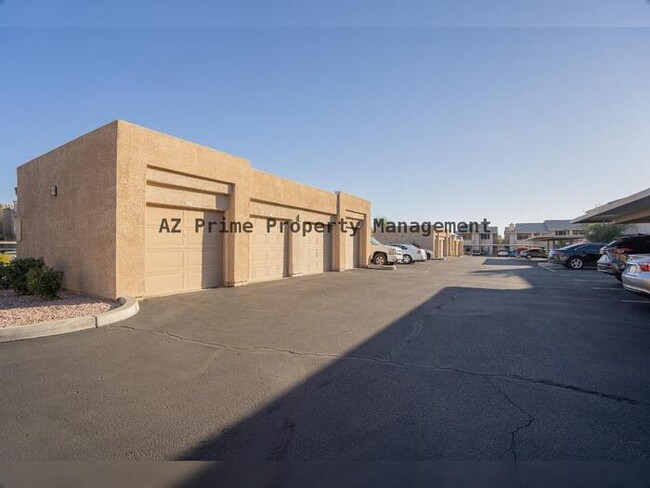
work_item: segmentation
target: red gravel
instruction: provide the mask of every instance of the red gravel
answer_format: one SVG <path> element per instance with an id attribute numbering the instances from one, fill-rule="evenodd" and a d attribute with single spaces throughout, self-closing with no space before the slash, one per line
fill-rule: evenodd
<path id="1" fill-rule="evenodd" d="M 0 290 L 0 328 L 4 327 L 22 325 L 46 321 L 100 314 L 118 306 L 117 302 L 72 293 L 63 291 L 59 293 L 60 298 L 53 300 L 45 300 L 32 296 L 20 296 L 9 290 Z"/>

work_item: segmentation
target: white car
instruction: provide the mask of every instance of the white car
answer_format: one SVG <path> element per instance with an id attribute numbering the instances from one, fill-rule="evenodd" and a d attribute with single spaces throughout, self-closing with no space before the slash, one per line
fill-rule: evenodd
<path id="1" fill-rule="evenodd" d="M 507 250 L 500 250 L 497 252 L 497 256 L 502 257 L 508 257 L 509 254 Z"/>
<path id="2" fill-rule="evenodd" d="M 432 259 L 434 258 L 433 253 L 433 251 L 425 248 L 420 248 L 425 252 L 427 259 Z"/>
<path id="3" fill-rule="evenodd" d="M 425 251 L 411 244 L 399 243 L 389 243 L 389 245 L 399 248 L 403 252 L 402 261 L 405 264 L 409 264 L 416 261 L 427 261 L 427 256 Z"/>
<path id="4" fill-rule="evenodd" d="M 371 237 L 371 263 L 378 265 L 383 265 L 392 264 L 402 261 L 402 250 L 393 246 L 383 244 L 376 240 L 375 238 Z"/>

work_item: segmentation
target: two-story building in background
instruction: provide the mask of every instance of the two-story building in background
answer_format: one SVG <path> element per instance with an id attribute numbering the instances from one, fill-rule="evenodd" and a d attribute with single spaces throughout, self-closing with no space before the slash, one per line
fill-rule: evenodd
<path id="1" fill-rule="evenodd" d="M 499 240 L 498 227 L 494 226 L 489 226 L 486 233 L 485 229 L 481 228 L 476 232 L 459 233 L 459 235 L 463 241 L 464 254 L 469 254 L 473 251 L 478 251 L 485 255 L 496 255 L 498 249 L 500 244 Z"/>
<path id="2" fill-rule="evenodd" d="M 14 203 L 0 203 L 0 241 L 13 241 L 15 238 L 15 232 Z"/>
<path id="3" fill-rule="evenodd" d="M 519 247 L 529 247 L 534 246 L 549 247 L 552 242 L 554 244 L 550 247 L 560 247 L 584 238 L 584 230 L 582 225 L 578 224 L 572 224 L 570 219 L 562 220 L 547 220 L 537 223 L 521 223 L 511 224 L 504 230 L 504 246 L 509 249 L 513 250 Z M 539 237 L 539 240 L 535 240 L 534 237 Z"/>

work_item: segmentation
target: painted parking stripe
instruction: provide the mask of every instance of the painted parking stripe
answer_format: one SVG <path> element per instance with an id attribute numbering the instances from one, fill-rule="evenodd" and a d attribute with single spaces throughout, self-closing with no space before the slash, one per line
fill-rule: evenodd
<path id="1" fill-rule="evenodd" d="M 643 303 L 650 304 L 650 300 L 621 300 L 622 302 L 629 303 Z"/>
<path id="2" fill-rule="evenodd" d="M 592 289 L 599 290 L 613 290 L 626 291 L 624 288 L 620 287 L 592 287 Z"/>
<path id="3" fill-rule="evenodd" d="M 551 268 L 541 264 L 540 264 L 537 266 L 548 271 L 555 273 L 557 271 Z"/>
<path id="4" fill-rule="evenodd" d="M 593 282 L 605 283 L 609 283 L 612 281 L 608 280 L 590 279 L 574 279 L 571 281 L 582 282 L 588 282 L 595 283 Z"/>

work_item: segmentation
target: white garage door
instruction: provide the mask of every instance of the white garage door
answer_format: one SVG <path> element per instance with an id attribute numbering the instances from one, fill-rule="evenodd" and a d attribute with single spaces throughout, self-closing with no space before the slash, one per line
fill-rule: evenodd
<path id="1" fill-rule="evenodd" d="M 313 274 L 320 273 L 331 270 L 331 264 L 332 258 L 331 245 L 332 241 L 331 237 L 331 233 L 327 231 L 321 233 L 313 231 L 305 234 L 304 238 L 301 234 L 294 234 L 294 239 L 301 239 L 302 250 L 301 267 L 304 274 Z"/>
<path id="2" fill-rule="evenodd" d="M 253 227 L 253 231 L 250 235 L 249 272 L 249 281 L 253 282 L 280 279 L 288 275 L 288 233 L 280 233 L 279 226 L 272 227 L 267 233 L 267 219 L 261 218 L 252 218 Z"/>
<path id="3" fill-rule="evenodd" d="M 147 295 L 167 294 L 220 286 L 223 284 L 223 238 L 216 225 L 209 231 L 208 222 L 219 222 L 223 216 L 222 212 L 174 209 L 157 207 L 147 207 L 145 219 L 145 291 Z M 197 232 L 195 227 L 196 219 L 202 219 L 206 225 Z M 164 219 L 169 229 L 161 231 Z"/>
<path id="4" fill-rule="evenodd" d="M 359 258 L 360 254 L 360 231 L 358 231 L 353 237 L 349 229 L 346 238 L 346 269 L 356 268 L 360 266 Z"/>

